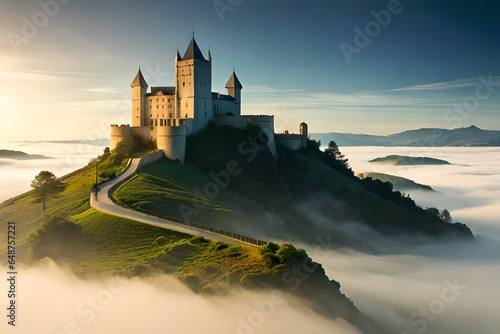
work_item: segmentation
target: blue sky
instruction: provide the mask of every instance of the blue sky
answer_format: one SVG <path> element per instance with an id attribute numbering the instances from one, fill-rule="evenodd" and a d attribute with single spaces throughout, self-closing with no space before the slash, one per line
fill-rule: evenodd
<path id="1" fill-rule="evenodd" d="M 213 90 L 224 92 L 224 85 L 234 67 L 244 87 L 242 101 L 243 113 L 276 115 L 276 129 L 296 131 L 297 124 L 305 119 L 313 132 L 340 132 L 388 134 L 419 127 L 455 128 L 474 124 L 482 128 L 500 129 L 500 52 L 499 33 L 500 1 L 422 0 L 359 1 L 229 0 L 138 1 L 126 0 L 46 0 L 38 1 L 0 0 L 0 105 L 2 116 L 0 131 L 4 140 L 32 140 L 89 139 L 108 136 L 108 123 L 128 123 L 130 119 L 130 83 L 140 65 L 150 85 L 173 85 L 174 59 L 177 46 L 183 54 L 194 30 L 197 42 L 205 55 L 210 45 L 213 58 Z M 357 50 L 347 56 L 340 45 L 349 45 L 348 50 Z M 366 34 L 363 40 L 356 31 Z"/>

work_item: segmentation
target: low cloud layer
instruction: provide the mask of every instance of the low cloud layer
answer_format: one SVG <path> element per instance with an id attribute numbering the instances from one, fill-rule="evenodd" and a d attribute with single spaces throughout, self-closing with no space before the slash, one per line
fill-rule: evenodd
<path id="1" fill-rule="evenodd" d="M 314 247 L 328 274 L 341 282 L 343 291 L 351 298 L 362 312 L 385 325 L 388 333 L 403 334 L 412 333 L 454 333 L 459 334 L 482 333 L 498 333 L 498 311 L 500 307 L 500 288 L 497 281 L 500 273 L 500 200 L 500 148 L 440 148 L 422 152 L 422 148 L 375 148 L 367 154 L 367 148 L 343 148 L 356 172 L 375 171 L 406 177 L 432 186 L 440 192 L 432 195 L 428 193 L 412 193 L 412 197 L 422 206 L 435 206 L 441 209 L 448 208 L 456 221 L 466 223 L 478 237 L 476 242 L 464 243 L 446 243 L 416 246 L 393 255 L 369 255 L 348 249 L 326 250 L 309 245 L 304 248 Z M 368 160 L 389 154 L 405 154 L 415 156 L 427 156 L 449 160 L 454 166 L 423 166 L 405 167 L 369 164 Z M 380 243 L 381 248 L 388 246 Z"/>
<path id="2" fill-rule="evenodd" d="M 30 154 L 41 154 L 50 157 L 50 159 L 34 160 L 24 160 L 4 159 L 0 158 L 0 183 L 2 186 L 0 189 L 0 203 L 5 200 L 30 190 L 30 182 L 41 170 L 48 170 L 54 173 L 58 177 L 62 176 L 86 165 L 94 157 L 102 153 L 103 147 L 95 145 L 90 145 L 88 141 L 83 140 L 80 142 L 67 143 L 63 142 L 58 143 L 36 142 L 14 142 L 0 143 L 0 149 L 4 149 L 20 151 Z"/>
<path id="3" fill-rule="evenodd" d="M 442 148 L 423 153 L 419 148 L 375 148 L 367 153 L 367 148 L 343 148 L 355 172 L 375 171 L 402 176 L 430 185 L 440 192 L 433 194 L 415 192 L 411 194 L 419 205 L 450 209 L 455 221 L 466 223 L 479 238 L 476 242 L 464 243 L 428 244 L 401 249 L 383 238 L 376 239 L 379 249 L 393 249 L 385 255 L 372 255 L 328 244 L 328 235 L 318 235 L 318 245 L 302 245 L 315 260 L 322 263 L 329 277 L 341 282 L 342 290 L 362 312 L 385 327 L 387 334 L 425 333 L 430 334 L 490 334 L 498 332 L 498 311 L 500 307 L 500 288 L 497 281 L 500 276 L 500 226 L 498 216 L 500 209 L 500 149 Z M 295 333 L 333 333 L 346 334 L 359 333 L 343 320 L 331 321 L 313 313 L 291 297 L 269 292 L 234 291 L 228 295 L 212 297 L 196 295 L 176 280 L 166 275 L 146 280 L 109 278 L 97 280 L 81 280 L 48 261 L 31 268 L 19 269 L 18 326 L 14 329 L 6 325 L 6 321 L 0 323 L 1 333 L 39 333 L 43 334 L 82 333 L 206 333 L 210 334 Z M 455 164 L 450 166 L 423 166 L 405 167 L 369 164 L 367 160 L 394 153 L 445 159 Z M 365 239 L 370 232 L 359 227 L 346 225 L 353 238 L 360 235 Z M 0 291 L 7 291 L 6 281 L 1 280 Z"/>
<path id="4" fill-rule="evenodd" d="M 499 244 L 494 244 L 497 254 L 492 258 L 490 252 L 493 245 L 445 245 L 440 249 L 435 247 L 431 249 L 421 248 L 416 251 L 425 254 L 378 256 L 368 255 L 347 249 L 332 251 L 322 263 L 328 275 L 340 281 L 342 285 L 342 291 L 348 295 L 363 313 L 385 326 L 388 333 L 454 333 L 459 334 L 482 333 L 496 333 L 498 329 L 498 309 L 500 309 L 500 289 L 497 284 L 500 273 L 500 258 L 498 254 Z M 454 252 L 465 255 L 461 260 L 445 254 Z M 469 251 L 474 252 L 475 257 L 471 259 L 465 254 Z M 484 260 L 477 257 L 481 250 L 485 256 Z"/>
<path id="5" fill-rule="evenodd" d="M 34 267 L 20 269 L 18 284 L 17 326 L 13 328 L 2 321 L 0 328 L 2 333 L 72 334 L 77 333 L 103 334 L 116 333 L 128 334 L 147 333 L 196 333 L 219 334 L 284 333 L 330 333 L 353 334 L 358 333 L 351 325 L 342 320 L 332 321 L 315 314 L 298 301 L 287 295 L 274 291 L 256 293 L 245 291 L 236 291 L 224 296 L 204 296 L 196 295 L 174 278 L 165 275 L 147 279 L 129 279 L 113 277 L 96 280 L 81 280 L 47 260 Z M 3 282 L 0 286 L 1 291 L 7 291 L 8 287 Z M 1 268 L 2 272 L 6 272 L 5 268 Z"/>

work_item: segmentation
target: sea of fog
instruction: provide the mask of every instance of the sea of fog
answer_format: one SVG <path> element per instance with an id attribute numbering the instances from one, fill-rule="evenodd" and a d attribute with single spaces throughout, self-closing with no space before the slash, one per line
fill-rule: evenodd
<path id="1" fill-rule="evenodd" d="M 40 171 L 45 170 L 50 171 L 59 177 L 71 172 L 88 164 L 91 158 L 95 157 L 103 152 L 105 145 L 100 145 L 87 141 L 52 142 L 40 141 L 29 141 L 24 142 L 0 142 L 0 149 L 19 151 L 27 153 L 31 155 L 42 155 L 47 157 L 47 159 L 21 160 L 0 158 L 0 202 L 29 190 L 31 181 Z"/>
<path id="2" fill-rule="evenodd" d="M 467 224 L 478 238 L 476 242 L 427 244 L 386 255 L 366 254 L 346 248 L 329 247 L 327 235 L 318 236 L 318 243 L 302 245 L 315 260 L 322 263 L 328 275 L 341 283 L 343 291 L 363 313 L 385 326 L 385 334 L 427 333 L 432 334 L 497 334 L 500 327 L 500 224 L 500 148 L 453 148 L 341 147 L 342 152 L 349 158 L 349 163 L 357 173 L 371 171 L 402 176 L 433 187 L 437 193 L 409 192 L 422 207 L 432 206 L 450 210 L 454 220 Z M 104 278 L 97 280 L 82 280 L 47 261 L 21 271 L 19 285 L 19 322 L 15 329 L 7 325 L 5 319 L 0 323 L 1 333 L 45 333 L 49 334 L 74 333 L 216 333 L 220 334 L 327 333 L 351 334 L 359 332 L 341 320 L 328 320 L 310 311 L 308 307 L 290 297 L 270 292 L 235 291 L 225 296 L 205 297 L 194 294 L 170 277 L 164 276 L 147 279 Z M 100 147 L 89 147 L 86 153 L 67 160 L 63 152 L 72 152 L 71 146 L 44 144 L 23 149 L 29 153 L 44 154 L 56 157 L 53 161 L 27 162 L 22 161 L 0 166 L 2 178 L 2 196 L 6 198 L 28 188 L 29 181 L 41 169 L 60 170 L 59 175 L 87 163 L 89 158 L 103 151 Z M 389 154 L 425 156 L 447 160 L 452 165 L 418 166 L 396 166 L 368 163 L 371 159 Z M 3 278 L 0 282 L 0 294 L 8 289 Z M 6 192 L 4 184 L 11 185 Z"/>
<path id="3" fill-rule="evenodd" d="M 349 250 L 320 252 L 320 259 L 328 274 L 341 282 L 343 292 L 349 296 L 363 313 L 388 325 L 388 333 L 485 334 L 500 333 L 500 286 L 498 282 L 500 275 L 500 148 L 460 148 L 356 147 L 342 147 L 342 151 L 349 159 L 349 163 L 356 172 L 379 172 L 403 177 L 434 187 L 436 193 L 410 191 L 411 197 L 422 207 L 448 208 L 455 221 L 466 223 L 477 237 L 477 243 L 446 243 L 420 246 L 400 254 L 381 256 L 369 255 Z M 447 160 L 451 165 L 417 166 L 398 166 L 370 163 L 369 160 L 390 154 L 431 157 Z M 317 249 L 317 245 L 305 245 L 309 250 Z"/>

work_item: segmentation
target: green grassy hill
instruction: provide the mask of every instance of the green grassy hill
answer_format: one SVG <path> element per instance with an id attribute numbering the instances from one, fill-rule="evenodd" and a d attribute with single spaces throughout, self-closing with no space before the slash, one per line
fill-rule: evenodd
<path id="1" fill-rule="evenodd" d="M 241 131 L 229 127 L 211 128 L 204 133 L 190 138 L 188 145 L 188 154 L 185 166 L 171 160 L 164 160 L 147 167 L 113 193 L 116 201 L 122 205 L 145 211 L 154 212 L 184 220 L 224 229 L 262 239 L 314 241 L 320 236 L 331 235 L 335 242 L 352 247 L 356 247 L 339 227 L 347 223 L 357 223 L 387 236 L 397 238 L 398 235 L 423 236 L 441 238 L 472 238 L 472 233 L 463 225 L 446 223 L 415 205 L 413 201 L 400 193 L 392 191 L 392 186 L 379 181 L 360 180 L 338 166 L 314 145 L 299 152 L 293 152 L 278 146 L 279 160 L 274 159 L 262 143 L 254 140 L 259 137 L 258 130 Z"/>
<path id="2" fill-rule="evenodd" d="M 89 207 L 89 197 L 95 178 L 94 166 L 88 166 L 62 178 L 63 189 L 47 201 L 47 211 L 43 213 L 41 204 L 35 200 L 33 192 L 26 193 L 4 202 L 0 207 L 0 224 L 5 226 L 8 221 L 15 221 L 17 227 L 18 259 L 27 264 L 47 256 L 80 276 L 85 277 L 115 274 L 129 276 L 154 275 L 164 273 L 175 276 L 189 286 L 193 291 L 204 294 L 224 294 L 233 288 L 258 289 L 278 289 L 301 299 L 313 310 L 332 319 L 342 317 L 369 332 L 370 324 L 340 290 L 340 284 L 328 278 L 320 265 L 312 261 L 303 250 L 297 249 L 288 243 L 271 249 L 235 244 L 226 244 L 146 225 L 97 212 Z M 141 173 L 128 184 L 146 182 L 149 190 L 137 189 L 136 193 L 138 200 L 143 196 L 148 198 L 153 194 L 184 200 L 190 195 L 190 190 L 152 176 Z M 170 166 L 172 172 L 176 173 L 176 183 L 181 179 L 186 186 L 194 186 L 207 178 L 198 168 L 183 167 L 176 163 L 165 160 L 148 168 L 149 172 L 162 171 L 162 166 Z M 239 213 L 226 210 L 233 227 L 253 222 Z M 3 255 L 6 251 L 6 228 L 0 230 L 0 239 Z M 223 199 L 227 203 L 242 204 L 232 192 Z M 307 275 L 298 276 L 291 269 L 307 266 Z M 128 189 L 118 189 L 125 195 Z M 212 212 L 223 209 L 212 207 Z M 140 205 L 150 205 L 149 200 Z"/>
<path id="3" fill-rule="evenodd" d="M 317 243 L 318 238 L 328 236 L 328 242 L 356 247 L 338 226 L 354 222 L 393 239 L 403 235 L 445 238 L 473 238 L 469 229 L 463 225 L 446 223 L 418 207 L 409 199 L 396 192 L 386 183 L 360 179 L 319 150 L 314 142 L 301 152 L 293 152 L 278 146 L 278 161 L 271 155 L 258 128 L 243 131 L 228 127 L 210 128 L 188 140 L 186 165 L 166 159 L 148 166 L 115 190 L 113 196 L 118 204 L 216 227 L 260 239 L 291 240 Z M 367 326 L 368 322 L 341 292 L 339 283 L 327 277 L 320 264 L 313 262 L 305 252 L 289 244 L 269 244 L 260 248 L 216 242 L 134 222 L 100 213 L 89 207 L 89 195 L 95 180 L 95 170 L 92 164 L 62 178 L 62 190 L 47 200 L 47 212 L 43 212 L 41 203 L 36 202 L 32 191 L 4 202 L 0 207 L 0 224 L 16 221 L 19 257 L 28 263 L 48 256 L 81 276 L 116 274 L 131 276 L 165 273 L 175 276 L 198 293 L 226 293 L 230 288 L 267 289 L 275 288 L 303 299 L 312 309 L 330 318 L 342 317 L 358 325 Z M 123 167 L 127 161 L 116 158 L 116 153 L 109 152 L 98 162 L 101 169 L 99 181 Z M 0 245 L 6 245 L 6 228 L 0 231 Z M 296 268 L 307 268 L 307 274 L 296 275 Z"/>

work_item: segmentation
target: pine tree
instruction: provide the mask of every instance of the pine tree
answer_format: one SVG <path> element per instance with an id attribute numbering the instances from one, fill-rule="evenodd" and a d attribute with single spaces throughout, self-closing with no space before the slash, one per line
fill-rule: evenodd
<path id="1" fill-rule="evenodd" d="M 345 159 L 345 155 L 341 153 L 337 145 L 334 140 L 330 141 L 327 149 L 325 149 L 325 153 L 333 158 L 345 167 L 345 168 L 350 170 L 347 157 Z"/>

